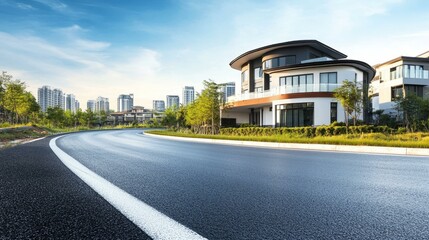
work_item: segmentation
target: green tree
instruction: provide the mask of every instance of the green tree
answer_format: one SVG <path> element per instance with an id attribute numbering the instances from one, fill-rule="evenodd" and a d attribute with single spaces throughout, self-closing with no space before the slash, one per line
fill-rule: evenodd
<path id="1" fill-rule="evenodd" d="M 345 117 L 346 129 L 348 128 L 350 116 L 352 115 L 354 125 L 356 125 L 357 116 L 361 113 L 362 109 L 362 104 L 363 100 L 362 95 L 362 89 L 358 85 L 356 81 L 352 81 L 344 80 L 341 86 L 334 91 L 334 96 L 341 104 L 344 108 L 345 113 Z"/>
<path id="2" fill-rule="evenodd" d="M 186 117 L 186 121 L 191 127 L 193 132 L 201 134 L 214 134 L 218 133 L 219 129 L 220 115 L 220 94 L 218 90 L 218 85 L 211 80 L 203 82 L 204 86 L 203 91 L 198 95 L 196 100 L 192 104 L 187 107 Z"/>
<path id="3" fill-rule="evenodd" d="M 176 116 L 177 116 L 177 112 L 176 108 L 172 107 L 165 109 L 164 115 L 161 121 L 161 124 L 169 128 L 171 128 L 177 125 L 177 121 Z"/>
<path id="4" fill-rule="evenodd" d="M 64 110 L 59 107 L 49 107 L 46 112 L 46 117 L 49 122 L 49 124 L 55 127 L 62 127 L 65 122 L 65 115 Z"/>
<path id="5" fill-rule="evenodd" d="M 22 107 L 25 103 L 25 92 L 26 94 L 25 87 L 25 83 L 20 81 L 21 80 L 11 80 L 7 82 L 6 81 L 5 87 L 6 87 L 4 92 L 3 99 L 4 108 L 10 112 L 11 116 L 11 122 L 15 124 L 19 122 L 19 119 L 20 113 L 24 111 L 22 111 L 23 107 Z"/>
<path id="6" fill-rule="evenodd" d="M 407 130 L 407 131 L 414 132 L 421 129 L 420 124 L 426 120 L 427 121 L 429 113 L 429 105 L 426 100 L 424 100 L 420 97 L 419 97 L 414 94 L 409 93 L 404 97 L 397 98 L 395 101 L 397 105 L 398 109 L 402 114 L 402 119 Z"/>

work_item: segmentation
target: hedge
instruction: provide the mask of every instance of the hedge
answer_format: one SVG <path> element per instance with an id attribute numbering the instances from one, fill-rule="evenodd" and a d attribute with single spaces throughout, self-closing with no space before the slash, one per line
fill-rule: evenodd
<path id="1" fill-rule="evenodd" d="M 262 136 L 285 135 L 295 135 L 308 137 L 323 136 L 335 136 L 345 134 L 347 133 L 346 126 L 327 126 L 324 125 L 316 127 L 280 127 L 276 128 L 264 127 L 252 127 L 230 128 L 220 128 L 220 135 L 239 136 Z M 349 126 L 348 133 L 352 134 L 375 133 L 382 133 L 387 134 L 394 133 L 395 130 L 387 126 L 360 125 L 362 126 Z"/>

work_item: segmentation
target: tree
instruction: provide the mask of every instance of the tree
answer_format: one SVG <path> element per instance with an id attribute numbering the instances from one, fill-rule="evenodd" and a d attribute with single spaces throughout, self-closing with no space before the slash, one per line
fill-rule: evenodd
<path id="1" fill-rule="evenodd" d="M 64 124 L 65 122 L 65 115 L 64 110 L 59 107 L 49 107 L 46 112 L 47 116 L 46 117 L 51 125 L 58 127 Z"/>
<path id="2" fill-rule="evenodd" d="M 358 85 L 356 81 L 352 81 L 344 80 L 341 86 L 334 91 L 334 96 L 341 104 L 344 108 L 345 114 L 346 130 L 349 125 L 349 116 L 353 114 L 353 122 L 355 126 L 356 124 L 357 116 L 361 113 L 363 100 L 362 95 L 362 89 Z"/>
<path id="3" fill-rule="evenodd" d="M 177 111 L 175 107 L 170 107 L 165 110 L 164 115 L 161 121 L 161 124 L 169 128 L 174 127 L 177 123 L 176 114 L 177 116 Z"/>
<path id="4" fill-rule="evenodd" d="M 402 119 L 407 130 L 407 131 L 414 132 L 420 129 L 420 125 L 421 121 L 427 121 L 429 108 L 427 101 L 423 100 L 422 98 L 410 93 L 403 97 L 397 98 L 395 101 L 397 105 L 399 111 L 402 112 Z"/>
<path id="5" fill-rule="evenodd" d="M 23 106 L 21 106 L 25 104 L 25 92 L 26 94 L 25 88 L 25 84 L 19 80 L 10 80 L 5 84 L 6 88 L 4 92 L 3 99 L 4 108 L 9 111 L 10 111 L 11 115 L 11 122 L 15 124 L 19 122 L 19 118 L 20 112 L 23 112 Z M 21 107 L 21 111 L 19 111 L 20 109 Z"/>
<path id="6" fill-rule="evenodd" d="M 218 133 L 219 128 L 220 116 L 220 94 L 218 90 L 218 85 L 211 80 L 207 81 L 206 80 L 202 83 L 204 84 L 204 89 L 194 102 L 187 107 L 186 118 L 186 122 L 191 126 L 192 130 L 196 133 L 208 134 L 209 133 L 214 134 Z"/>

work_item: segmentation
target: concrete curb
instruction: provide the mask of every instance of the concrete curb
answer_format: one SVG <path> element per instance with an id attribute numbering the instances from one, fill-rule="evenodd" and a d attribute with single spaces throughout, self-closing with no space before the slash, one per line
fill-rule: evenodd
<path id="1" fill-rule="evenodd" d="M 283 149 L 306 150 L 331 151 L 342 152 L 360 153 L 377 154 L 400 155 L 419 156 L 429 156 L 429 149 L 421 148 L 405 148 L 370 146 L 358 146 L 340 145 L 318 144 L 309 144 L 287 143 L 265 142 L 242 141 L 234 140 L 208 139 L 168 136 L 152 134 L 144 132 L 143 134 L 149 136 L 153 137 L 169 139 L 179 141 L 186 141 L 207 143 L 229 145 L 233 145 L 253 147 L 257 147 L 274 148 Z"/>

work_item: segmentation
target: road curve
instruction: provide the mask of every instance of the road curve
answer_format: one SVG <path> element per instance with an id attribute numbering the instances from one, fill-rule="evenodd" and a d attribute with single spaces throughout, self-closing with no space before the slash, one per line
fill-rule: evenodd
<path id="1" fill-rule="evenodd" d="M 142 130 L 124 130 L 78 133 L 65 136 L 56 142 L 59 147 L 88 168 L 121 189 L 206 238 L 213 239 L 397 239 L 422 239 L 429 235 L 429 158 L 412 157 L 269 149 L 195 143 L 159 139 L 142 135 Z"/>

